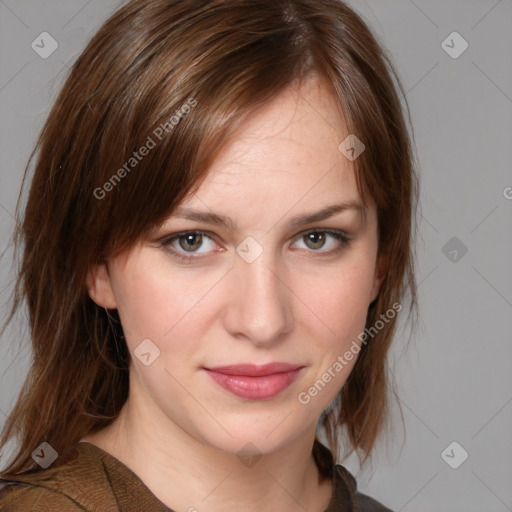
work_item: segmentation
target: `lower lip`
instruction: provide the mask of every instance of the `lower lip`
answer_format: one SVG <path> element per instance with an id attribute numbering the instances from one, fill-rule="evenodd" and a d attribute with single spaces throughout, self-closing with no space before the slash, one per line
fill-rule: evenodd
<path id="1" fill-rule="evenodd" d="M 236 375 L 228 375 L 205 369 L 206 372 L 222 387 L 233 394 L 242 398 L 253 400 L 261 400 L 273 398 L 289 386 L 297 377 L 301 368 L 293 371 L 262 376 L 255 377 Z"/>

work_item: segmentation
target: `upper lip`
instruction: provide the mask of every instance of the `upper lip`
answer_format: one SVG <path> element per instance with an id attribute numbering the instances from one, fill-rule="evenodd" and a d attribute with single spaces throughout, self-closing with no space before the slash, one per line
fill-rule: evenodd
<path id="1" fill-rule="evenodd" d="M 248 376 L 256 377 L 289 372 L 297 370 L 303 367 L 302 365 L 293 364 L 278 362 L 263 365 L 245 364 L 229 365 L 225 366 L 213 367 L 204 368 L 207 370 L 227 375 Z"/>

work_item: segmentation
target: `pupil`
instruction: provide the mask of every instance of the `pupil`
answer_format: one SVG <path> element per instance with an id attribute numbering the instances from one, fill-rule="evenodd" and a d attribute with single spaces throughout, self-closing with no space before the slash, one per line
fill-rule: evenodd
<path id="1" fill-rule="evenodd" d="M 313 248 L 320 248 L 324 245 L 325 237 L 323 233 L 309 233 L 311 234 L 307 235 L 309 237 L 309 241 L 310 243 L 311 241 L 314 246 Z"/>
<path id="2" fill-rule="evenodd" d="M 184 236 L 180 238 L 180 246 L 185 250 L 196 249 L 200 247 L 201 243 L 201 239 L 202 235 L 198 234 L 191 234 L 187 235 L 184 235 Z M 185 244 L 181 243 L 184 238 L 186 240 Z"/>

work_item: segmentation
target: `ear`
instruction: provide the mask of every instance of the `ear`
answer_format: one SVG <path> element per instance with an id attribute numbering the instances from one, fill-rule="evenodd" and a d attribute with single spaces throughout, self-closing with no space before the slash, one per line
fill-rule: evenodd
<path id="1" fill-rule="evenodd" d="M 117 305 L 111 282 L 111 280 L 106 263 L 104 264 L 99 264 L 92 267 L 89 271 L 86 278 L 86 286 L 90 297 L 96 304 L 107 309 L 116 309 Z"/>
<path id="2" fill-rule="evenodd" d="M 381 285 L 386 275 L 388 268 L 388 259 L 386 255 L 382 254 L 378 256 L 375 268 L 374 278 L 371 296 L 370 304 L 376 299 L 379 293 Z"/>

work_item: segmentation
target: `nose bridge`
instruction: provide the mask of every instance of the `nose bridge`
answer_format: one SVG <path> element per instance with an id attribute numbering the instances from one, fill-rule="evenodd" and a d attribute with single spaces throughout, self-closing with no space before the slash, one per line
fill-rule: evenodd
<path id="1" fill-rule="evenodd" d="M 261 345 L 271 343 L 276 340 L 283 334 L 291 329 L 293 320 L 290 299 L 290 293 L 279 274 L 282 267 L 271 250 L 258 249 L 252 241 L 248 241 L 248 245 L 240 244 L 237 250 L 240 256 L 236 258 L 233 276 L 236 281 L 235 285 L 237 290 L 231 307 L 228 329 L 235 335 L 248 337 L 253 343 Z"/>

